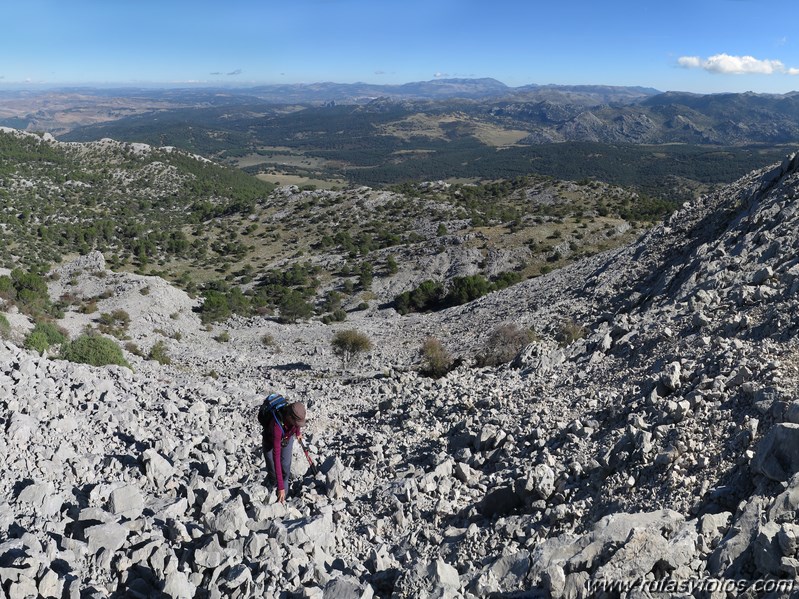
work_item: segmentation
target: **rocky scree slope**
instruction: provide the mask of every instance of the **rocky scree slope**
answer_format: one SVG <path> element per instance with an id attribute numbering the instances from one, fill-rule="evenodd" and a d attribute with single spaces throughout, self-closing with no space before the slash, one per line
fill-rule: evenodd
<path id="1" fill-rule="evenodd" d="M 135 373 L 116 367 L 97 369 L 38 357 L 7 343 L 0 347 L 2 503 L 0 507 L 0 587 L 5 596 L 120 596 L 477 597 L 481 596 L 586 597 L 596 594 L 592 585 L 603 580 L 707 577 L 795 579 L 798 572 L 796 511 L 799 506 L 799 405 L 792 400 L 799 380 L 795 335 L 799 263 L 795 255 L 799 159 L 792 157 L 781 165 L 749 175 L 723 191 L 686 206 L 632 245 L 441 313 L 381 325 L 436 330 L 444 338 L 475 335 L 498 319 L 535 325 L 544 338 L 525 349 L 511 366 L 498 369 L 460 368 L 437 381 L 395 369 L 375 378 L 270 368 L 270 359 L 244 344 L 240 360 L 228 364 L 218 381 L 197 375 L 188 360 L 178 369 L 138 361 Z M 254 394 L 273 387 L 310 404 L 309 440 L 323 472 L 296 485 L 285 508 L 262 486 Z M 551 338 L 565 316 L 582 325 L 586 335 L 562 347 Z M 378 313 L 364 316 L 357 324 L 380 320 Z"/>

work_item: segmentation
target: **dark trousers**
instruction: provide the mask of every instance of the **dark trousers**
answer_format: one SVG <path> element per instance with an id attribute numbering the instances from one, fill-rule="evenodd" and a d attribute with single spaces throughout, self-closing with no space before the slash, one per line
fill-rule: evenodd
<path id="1" fill-rule="evenodd" d="M 290 477 L 291 469 L 294 436 L 288 438 L 286 446 L 281 448 L 281 463 L 282 475 L 284 483 L 284 487 L 288 487 L 288 481 Z M 273 454 L 274 452 L 271 443 L 267 443 L 267 439 L 263 439 L 262 444 L 265 460 L 267 472 L 271 483 L 275 485 L 277 481 Z"/>

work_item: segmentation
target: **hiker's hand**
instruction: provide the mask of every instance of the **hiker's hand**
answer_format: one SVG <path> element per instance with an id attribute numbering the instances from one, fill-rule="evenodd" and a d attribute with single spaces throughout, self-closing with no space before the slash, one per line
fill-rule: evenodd
<path id="1" fill-rule="evenodd" d="M 296 437 L 299 442 L 302 442 L 302 433 L 300 432 L 296 434 Z"/>
<path id="2" fill-rule="evenodd" d="M 277 494 L 277 498 L 280 503 L 285 503 L 285 498 L 286 494 L 285 489 L 281 489 L 283 490 L 278 490 Z"/>

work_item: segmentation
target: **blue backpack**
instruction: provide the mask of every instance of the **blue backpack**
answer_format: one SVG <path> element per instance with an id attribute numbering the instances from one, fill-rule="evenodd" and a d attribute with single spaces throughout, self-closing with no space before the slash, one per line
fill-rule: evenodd
<path id="1" fill-rule="evenodd" d="M 270 420 L 274 419 L 281 431 L 281 437 L 285 432 L 281 412 L 288 404 L 287 400 L 281 395 L 277 393 L 272 393 L 265 399 L 260 408 L 258 414 L 258 420 L 265 429 L 268 425 Z"/>

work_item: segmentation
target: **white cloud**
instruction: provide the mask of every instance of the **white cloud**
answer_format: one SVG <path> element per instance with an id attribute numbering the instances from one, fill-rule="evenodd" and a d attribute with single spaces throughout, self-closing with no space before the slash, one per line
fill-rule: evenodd
<path id="1" fill-rule="evenodd" d="M 697 68 L 701 67 L 701 61 L 699 57 L 691 56 L 683 56 L 678 59 L 678 64 L 686 68 Z"/>
<path id="2" fill-rule="evenodd" d="M 438 79 L 442 78 L 446 78 L 449 77 L 449 74 L 440 72 L 436 72 L 434 75 L 434 78 Z"/>
<path id="3" fill-rule="evenodd" d="M 704 60 L 695 56 L 683 56 L 678 59 L 678 64 L 685 68 L 701 68 L 711 73 L 726 74 L 764 74 L 769 75 L 777 73 L 792 75 L 799 75 L 799 69 L 786 67 L 780 60 L 762 60 L 749 56 L 735 56 L 722 53 L 710 57 Z"/>

